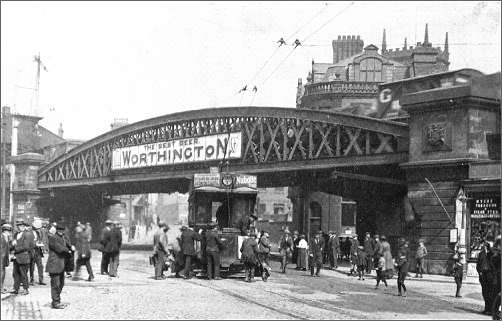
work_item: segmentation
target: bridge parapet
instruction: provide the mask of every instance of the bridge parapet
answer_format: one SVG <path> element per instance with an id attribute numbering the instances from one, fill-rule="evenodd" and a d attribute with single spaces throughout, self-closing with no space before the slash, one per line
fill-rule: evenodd
<path id="1" fill-rule="evenodd" d="M 39 188 L 48 188 L 52 185 L 63 186 L 67 182 L 73 186 L 81 180 L 101 182 L 109 181 L 121 173 L 112 167 L 113 151 L 129 147 L 207 137 L 217 135 L 222 138 L 233 133 L 240 133 L 240 156 L 228 159 L 229 165 L 261 165 L 270 167 L 274 164 L 301 161 L 308 161 L 311 165 L 320 160 L 359 157 L 401 153 L 407 151 L 408 125 L 365 117 L 337 113 L 289 108 L 241 107 L 224 108 L 197 110 L 163 116 L 146 120 L 113 130 L 77 147 L 41 169 L 39 175 Z M 207 167 L 216 165 L 222 160 L 213 158 L 204 162 L 184 162 L 180 161 L 169 164 L 163 164 L 166 171 L 177 171 L 180 165 L 187 169 L 203 165 Z"/>

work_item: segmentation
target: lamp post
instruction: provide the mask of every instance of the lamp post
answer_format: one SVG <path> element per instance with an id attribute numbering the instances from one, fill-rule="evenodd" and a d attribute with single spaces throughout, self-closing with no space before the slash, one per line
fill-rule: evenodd
<path id="1" fill-rule="evenodd" d="M 463 266 L 463 278 L 465 278 L 467 270 L 466 257 L 467 252 L 466 249 L 466 237 L 465 233 L 466 229 L 466 214 L 467 208 L 466 204 L 468 199 L 463 189 L 461 188 L 457 196 L 457 200 L 461 203 L 461 227 L 459 231 L 459 246 L 458 253 L 459 251 L 460 260 Z"/>

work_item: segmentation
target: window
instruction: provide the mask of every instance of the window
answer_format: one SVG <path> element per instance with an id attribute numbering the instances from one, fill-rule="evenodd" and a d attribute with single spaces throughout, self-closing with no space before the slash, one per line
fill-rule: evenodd
<path id="1" fill-rule="evenodd" d="M 263 215 L 266 211 L 266 204 L 262 203 L 258 204 L 258 213 L 259 215 Z"/>
<path id="2" fill-rule="evenodd" d="M 342 203 L 342 219 L 341 225 L 344 226 L 355 226 L 356 220 L 356 204 L 354 203 Z"/>
<path id="3" fill-rule="evenodd" d="M 285 210 L 285 207 L 283 203 L 274 203 L 274 215 L 280 215 L 284 214 Z"/>
<path id="4" fill-rule="evenodd" d="M 382 82 L 382 64 L 381 60 L 374 58 L 368 58 L 360 61 L 360 75 L 359 80 L 366 82 Z"/>

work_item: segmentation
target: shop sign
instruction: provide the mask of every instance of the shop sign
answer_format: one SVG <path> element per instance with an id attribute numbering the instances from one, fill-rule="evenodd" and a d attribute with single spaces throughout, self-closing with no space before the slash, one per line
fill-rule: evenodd
<path id="1" fill-rule="evenodd" d="M 242 132 L 235 132 L 228 134 L 213 135 L 191 138 L 170 140 L 168 141 L 113 149 L 112 154 L 112 170 L 168 165 L 183 163 L 198 162 L 240 158 L 242 145 Z"/>
<path id="2" fill-rule="evenodd" d="M 257 176 L 251 175 L 237 175 L 235 181 L 235 188 L 240 187 L 244 187 L 257 188 Z"/>
<path id="3" fill-rule="evenodd" d="M 194 174 L 194 187 L 204 187 L 208 186 L 215 187 L 220 187 L 220 173 L 209 173 L 205 174 Z"/>

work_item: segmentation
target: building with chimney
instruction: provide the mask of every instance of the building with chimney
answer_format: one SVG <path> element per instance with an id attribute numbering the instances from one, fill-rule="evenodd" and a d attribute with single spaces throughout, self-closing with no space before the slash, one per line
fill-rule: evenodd
<path id="1" fill-rule="evenodd" d="M 385 28 L 383 33 L 381 48 L 373 44 L 364 46 L 364 42 L 358 35 L 340 36 L 332 41 L 333 59 L 332 63 L 323 63 L 312 61 L 312 66 L 305 85 L 301 79 L 298 80 L 297 99 L 297 108 L 302 108 L 337 111 L 369 116 L 378 116 L 377 105 L 378 86 L 383 83 L 448 71 L 449 64 L 448 37 L 447 32 L 443 49 L 439 47 L 433 47 L 429 39 L 427 23 L 425 27 L 424 41 L 408 47 L 406 37 L 402 48 L 388 49 L 387 45 Z M 387 118 L 385 114 L 378 117 Z"/>

